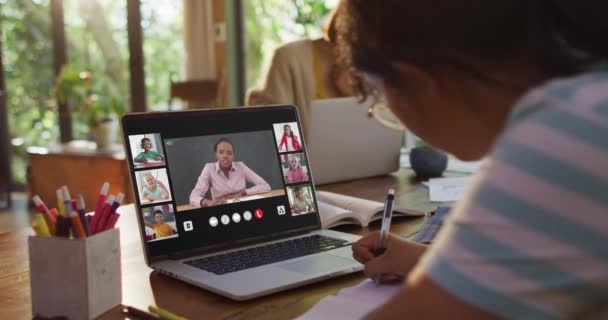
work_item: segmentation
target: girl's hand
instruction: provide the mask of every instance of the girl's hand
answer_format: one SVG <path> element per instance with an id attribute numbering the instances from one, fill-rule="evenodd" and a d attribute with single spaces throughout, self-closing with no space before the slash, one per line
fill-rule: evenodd
<path id="1" fill-rule="evenodd" d="M 376 256 L 374 252 L 379 245 L 380 241 L 380 232 L 376 231 L 365 236 L 352 245 L 353 257 L 365 266 L 364 272 L 366 276 L 371 277 L 382 275 L 381 281 L 394 281 L 401 280 L 411 271 L 426 248 L 426 246 L 408 241 L 394 235 L 389 235 L 387 247 L 383 254 Z"/>

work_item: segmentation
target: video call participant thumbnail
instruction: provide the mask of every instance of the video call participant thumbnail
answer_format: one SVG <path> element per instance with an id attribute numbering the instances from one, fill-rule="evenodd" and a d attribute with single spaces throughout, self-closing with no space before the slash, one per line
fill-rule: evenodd
<path id="1" fill-rule="evenodd" d="M 305 182 L 309 181 L 308 171 L 306 167 L 301 165 L 302 159 L 304 158 L 304 154 L 290 154 L 285 157 L 285 162 L 284 166 L 287 165 L 287 169 L 284 170 L 285 181 L 289 184 L 294 183 Z"/>
<path id="2" fill-rule="evenodd" d="M 234 162 L 235 150 L 233 143 L 229 140 L 225 138 L 220 138 L 214 145 L 214 151 L 217 162 L 211 163 L 207 163 L 204 167 L 190 196 L 190 205 L 197 207 L 208 207 L 227 203 L 227 199 L 234 199 L 245 196 L 268 192 L 272 189 L 267 182 L 242 162 Z M 211 199 L 206 199 L 204 195 L 211 189 Z M 246 189 L 246 183 L 254 184 L 251 188 Z"/>
<path id="3" fill-rule="evenodd" d="M 289 196 L 290 204 L 292 215 L 299 215 L 308 213 L 315 212 L 315 207 L 311 197 L 310 186 L 297 186 L 289 188 Z"/>
<path id="4" fill-rule="evenodd" d="M 165 238 L 177 235 L 177 231 L 175 225 L 175 218 L 173 212 L 166 213 L 162 206 L 154 206 L 156 207 L 144 208 L 144 222 L 145 226 L 152 229 L 154 233 L 151 238 L 147 239 L 149 240 Z M 165 214 L 172 220 L 172 224 L 167 223 L 165 220 Z M 150 222 L 150 216 L 152 216 L 154 222 Z M 169 207 L 169 211 L 171 211 L 170 204 Z M 152 211 L 152 214 L 149 213 Z"/>
<path id="5" fill-rule="evenodd" d="M 150 139 L 146 137 L 145 137 L 141 139 L 141 142 L 140 147 L 144 150 L 138 154 L 134 159 L 135 162 L 146 163 L 150 160 L 160 161 L 164 160 L 164 156 L 156 151 L 152 150 L 152 144 Z"/>
<path id="6" fill-rule="evenodd" d="M 142 203 L 159 202 L 167 201 L 171 199 L 171 195 L 167 186 L 167 176 L 166 169 L 158 169 L 138 172 L 138 188 L 140 191 L 140 199 Z"/>
<path id="7" fill-rule="evenodd" d="M 278 141 L 278 148 L 280 152 L 301 151 L 302 147 L 300 140 L 297 133 L 298 130 L 297 123 L 293 123 L 281 124 L 275 124 L 275 134 L 279 137 L 277 133 L 277 126 L 282 127 L 282 133 Z"/>
<path id="8" fill-rule="evenodd" d="M 163 152 L 162 141 L 161 137 L 159 133 L 149 133 L 145 134 L 130 135 L 128 137 L 132 160 L 135 168 L 141 168 L 163 166 L 165 165 L 165 157 Z"/>

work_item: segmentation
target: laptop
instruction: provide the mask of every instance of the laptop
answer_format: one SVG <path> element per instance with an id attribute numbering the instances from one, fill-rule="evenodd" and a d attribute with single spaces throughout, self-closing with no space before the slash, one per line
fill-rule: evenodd
<path id="1" fill-rule="evenodd" d="M 315 194 L 315 186 L 296 108 L 292 106 L 270 106 L 264 107 L 128 114 L 122 117 L 121 123 L 145 260 L 148 266 L 161 273 L 235 300 L 246 300 L 361 270 L 363 266 L 352 258 L 351 244 L 360 238 L 355 235 L 322 229 Z M 288 171 L 293 161 L 301 163 L 297 171 L 296 176 Z"/>
<path id="2" fill-rule="evenodd" d="M 403 142 L 403 132 L 388 128 L 379 123 L 376 119 L 368 117 L 368 110 L 374 99 L 368 99 L 361 104 L 356 97 L 343 98 L 315 100 L 310 104 L 309 128 L 307 130 L 307 144 L 310 163 L 315 169 L 315 181 L 318 185 L 382 175 L 398 171 L 401 147 Z"/>

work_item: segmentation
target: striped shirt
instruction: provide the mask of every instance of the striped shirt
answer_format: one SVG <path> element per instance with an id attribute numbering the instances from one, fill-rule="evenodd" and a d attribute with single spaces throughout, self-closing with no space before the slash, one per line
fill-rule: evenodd
<path id="1" fill-rule="evenodd" d="M 524 96 L 514 108 L 505 131 L 496 143 L 486 164 L 476 176 L 466 195 L 454 208 L 443 229 L 419 265 L 437 285 L 466 302 L 498 316 L 513 319 L 537 319 L 586 318 L 590 315 L 607 314 L 608 308 L 608 69 L 604 68 L 575 77 L 550 82 Z"/>

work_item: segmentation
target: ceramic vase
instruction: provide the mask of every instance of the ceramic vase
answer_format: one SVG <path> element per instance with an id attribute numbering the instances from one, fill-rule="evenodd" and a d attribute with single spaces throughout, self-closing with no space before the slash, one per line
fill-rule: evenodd
<path id="1" fill-rule="evenodd" d="M 108 118 L 99 122 L 93 127 L 90 130 L 92 136 L 97 145 L 97 150 L 109 150 L 117 139 L 118 127 L 118 122 L 114 119 Z"/>

